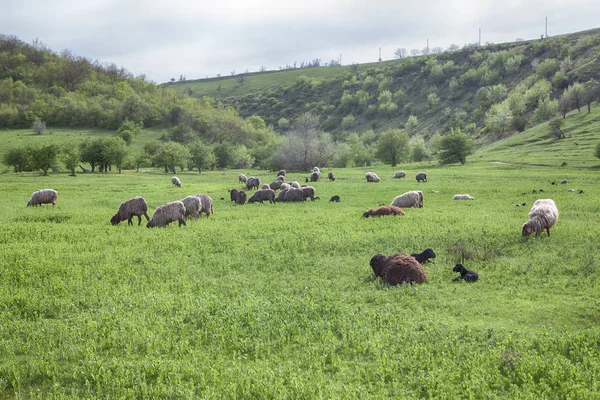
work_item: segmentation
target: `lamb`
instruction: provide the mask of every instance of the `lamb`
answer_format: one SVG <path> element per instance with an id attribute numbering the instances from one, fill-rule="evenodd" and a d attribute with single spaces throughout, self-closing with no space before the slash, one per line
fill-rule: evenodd
<path id="1" fill-rule="evenodd" d="M 415 258 L 419 263 L 423 264 L 427 262 L 431 259 L 436 258 L 436 254 L 434 252 L 431 248 L 426 248 L 423 252 L 419 253 L 411 253 L 411 256 Z"/>
<path id="2" fill-rule="evenodd" d="M 365 176 L 368 183 L 369 182 L 380 182 L 380 178 L 374 173 L 370 172 L 367 172 Z"/>
<path id="3" fill-rule="evenodd" d="M 310 178 L 310 182 L 315 182 L 319 180 L 320 176 L 320 172 L 314 172 L 310 175 L 309 180 Z"/>
<path id="4" fill-rule="evenodd" d="M 340 197 L 339 195 L 335 195 L 331 197 L 329 201 L 332 202 L 340 202 Z"/>
<path id="5" fill-rule="evenodd" d="M 236 204 L 242 205 L 246 203 L 247 195 L 245 191 L 241 190 L 239 190 L 237 196 L 237 197 L 235 200 Z M 208 217 L 208 214 L 207 215 Z"/>
<path id="6" fill-rule="evenodd" d="M 263 189 L 271 189 L 269 184 L 266 184 L 266 183 L 262 185 L 261 188 L 261 189 L 265 190 Z"/>
<path id="7" fill-rule="evenodd" d="M 468 194 L 456 194 L 458 195 L 454 195 L 453 200 L 474 200 L 474 197 L 473 197 Z"/>
<path id="8" fill-rule="evenodd" d="M 405 212 L 401 209 L 397 207 L 393 206 L 382 206 L 375 209 L 370 209 L 366 211 L 363 213 L 363 217 L 375 216 L 392 215 L 405 215 Z"/>
<path id="9" fill-rule="evenodd" d="M 237 202 L 238 195 L 240 191 L 240 190 L 234 188 L 230 190 L 230 201 Z"/>
<path id="10" fill-rule="evenodd" d="M 336 178 L 334 173 L 331 171 L 329 172 L 328 173 L 328 179 L 331 181 L 335 181 Z"/>
<path id="11" fill-rule="evenodd" d="M 244 174 L 240 174 L 238 177 L 239 184 L 240 183 L 246 183 L 247 179 L 247 178 Z"/>
<path id="12" fill-rule="evenodd" d="M 463 264 L 457 263 L 459 264 L 454 265 L 453 272 L 459 272 L 460 276 L 453 279 L 453 281 L 458 281 L 463 280 L 467 282 L 474 282 L 478 280 L 478 274 L 475 272 L 471 270 L 466 269 Z"/>
<path id="13" fill-rule="evenodd" d="M 418 284 L 423 283 L 426 279 L 426 275 L 422 265 L 412 257 L 402 253 L 397 253 L 389 257 L 382 254 L 377 254 L 371 258 L 370 263 L 376 277 L 382 277 L 383 281 L 390 285 L 395 285 L 403 283 L 412 284 Z"/>
<path id="14" fill-rule="evenodd" d="M 257 191 L 252 195 L 248 201 L 249 204 L 257 202 L 263 203 L 263 201 L 267 201 L 267 200 L 271 203 L 275 203 L 275 191 L 271 189 L 262 189 Z"/>
<path id="15" fill-rule="evenodd" d="M 276 202 L 287 202 L 304 201 L 305 199 L 303 191 L 301 189 L 292 187 L 292 188 L 287 189 L 280 191 L 279 195 L 277 197 Z"/>
<path id="16" fill-rule="evenodd" d="M 556 223 L 558 219 L 559 213 L 555 203 L 552 199 L 537 199 L 531 209 L 529 215 L 529 220 L 522 225 L 522 236 L 528 236 L 535 232 L 536 236 L 540 236 L 541 233 L 545 228 L 549 237 L 550 235 L 550 230 Z"/>
<path id="17" fill-rule="evenodd" d="M 421 191 L 409 191 L 395 198 L 390 205 L 403 208 L 409 208 L 413 207 L 418 208 L 423 208 L 423 195 Z"/>
<path id="18" fill-rule="evenodd" d="M 127 220 L 129 225 L 133 225 L 132 218 L 137 215 L 138 218 L 138 226 L 141 225 L 141 215 L 145 216 L 146 220 L 149 221 L 149 217 L 147 213 L 148 207 L 146 202 L 143 197 L 135 197 L 121 204 L 116 214 L 112 217 L 110 221 L 112 225 L 116 225 L 125 220 Z"/>
<path id="19" fill-rule="evenodd" d="M 173 176 L 171 180 L 172 181 L 172 185 L 176 186 L 177 187 L 181 187 L 181 182 L 179 178 L 175 176 Z"/>
<path id="20" fill-rule="evenodd" d="M 392 178 L 398 179 L 401 178 L 405 178 L 406 174 L 405 171 L 400 171 L 396 172 Z"/>
<path id="21" fill-rule="evenodd" d="M 250 176 L 252 177 L 248 177 L 246 183 L 246 188 L 249 190 L 256 189 L 257 191 L 261 183 L 259 178 Z"/>
<path id="22" fill-rule="evenodd" d="M 155 211 L 151 219 L 147 223 L 146 228 L 159 227 L 165 227 L 174 221 L 179 221 L 179 226 L 186 225 L 184 218 L 186 210 L 184 204 L 180 201 L 174 201 L 158 207 Z"/>
<path id="23" fill-rule="evenodd" d="M 196 194 L 195 196 L 200 198 L 201 200 L 202 207 L 199 213 L 205 213 L 208 218 L 210 214 L 214 214 L 214 211 L 212 198 L 205 194 Z"/>
<path id="24" fill-rule="evenodd" d="M 422 182 L 420 181 L 427 182 L 427 176 L 425 172 L 422 172 L 418 174 L 417 173 L 416 178 L 417 182 Z"/>
<path id="25" fill-rule="evenodd" d="M 193 217 L 197 219 L 200 217 L 199 213 L 202 207 L 201 200 L 199 197 L 193 196 L 189 196 L 179 201 L 181 201 L 184 205 L 185 209 L 184 217 Z"/>
<path id="26" fill-rule="evenodd" d="M 283 181 L 282 181 L 278 179 L 272 182 L 268 185 L 270 189 L 274 190 L 278 190 L 281 189 L 282 185 L 283 185 Z"/>
<path id="27" fill-rule="evenodd" d="M 43 189 L 33 193 L 30 199 L 27 203 L 27 207 L 32 206 L 36 206 L 44 204 L 50 204 L 55 205 L 58 195 L 57 191 L 53 189 Z"/>
<path id="28" fill-rule="evenodd" d="M 304 186 L 301 188 L 304 198 L 310 198 L 312 202 L 313 201 L 315 200 L 315 196 L 316 190 L 314 187 L 310 186 Z"/>

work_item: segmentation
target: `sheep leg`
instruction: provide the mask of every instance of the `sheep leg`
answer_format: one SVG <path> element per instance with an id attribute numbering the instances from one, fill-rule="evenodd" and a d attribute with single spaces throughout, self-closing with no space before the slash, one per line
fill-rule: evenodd
<path id="1" fill-rule="evenodd" d="M 549 238 L 550 235 L 550 228 L 548 227 L 546 228 L 548 236 Z"/>
<path id="2" fill-rule="evenodd" d="M 179 227 L 181 227 L 181 225 L 187 226 L 186 225 L 186 224 L 183 218 L 179 218 L 181 219 L 178 219 L 179 223 Z"/>
<path id="3" fill-rule="evenodd" d="M 144 214 L 143 214 L 148 222 L 150 219 L 147 213 L 148 212 L 144 212 Z"/>
<path id="4" fill-rule="evenodd" d="M 138 221 L 138 226 L 142 225 L 141 224 L 141 215 L 137 215 Z"/>
<path id="5" fill-rule="evenodd" d="M 132 218 L 134 217 L 130 217 L 129 219 L 128 217 L 128 226 L 131 225 L 133 225 Z"/>

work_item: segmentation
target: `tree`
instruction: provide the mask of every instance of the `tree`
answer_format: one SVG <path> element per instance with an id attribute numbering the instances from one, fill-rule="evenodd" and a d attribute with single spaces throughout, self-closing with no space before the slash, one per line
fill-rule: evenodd
<path id="1" fill-rule="evenodd" d="M 440 164 L 444 165 L 459 162 L 464 165 L 466 161 L 466 157 L 472 153 L 474 149 L 474 144 L 472 140 L 468 135 L 457 129 L 458 130 L 453 130 L 448 134 L 440 138 L 440 150 L 438 153 Z"/>
<path id="2" fill-rule="evenodd" d="M 15 147 L 10 149 L 4 154 L 3 159 L 3 164 L 14 167 L 14 172 L 22 172 L 27 169 L 30 163 L 31 159 L 31 149 L 24 147 Z"/>
<path id="3" fill-rule="evenodd" d="M 565 119 L 567 114 L 571 109 L 571 102 L 568 96 L 565 96 L 563 93 L 563 96 L 559 99 L 558 104 L 558 109 L 561 114 Z"/>
<path id="4" fill-rule="evenodd" d="M 592 79 L 583 84 L 583 91 L 582 102 L 587 106 L 588 110 L 588 114 L 591 113 L 591 104 L 597 100 L 600 87 L 597 81 Z"/>
<path id="5" fill-rule="evenodd" d="M 563 119 L 557 117 L 551 120 L 548 125 L 549 130 L 552 135 L 556 136 L 557 139 L 561 139 L 565 137 L 565 133 L 561 130 L 562 122 L 563 124 Z"/>
<path id="6" fill-rule="evenodd" d="M 241 85 L 243 85 L 246 80 L 246 79 L 245 75 L 241 74 L 240 74 L 237 79 L 238 83 Z"/>
<path id="7" fill-rule="evenodd" d="M 79 146 L 72 144 L 66 144 L 61 150 L 60 157 L 65 166 L 65 168 L 71 172 L 71 176 L 76 176 L 76 169 L 79 164 L 80 160 L 80 150 Z"/>
<path id="8" fill-rule="evenodd" d="M 414 135 L 410 140 L 410 144 L 411 152 L 410 157 L 412 162 L 419 162 L 429 157 L 426 150 L 424 138 L 420 135 Z"/>
<path id="9" fill-rule="evenodd" d="M 533 118 L 536 123 L 541 123 L 549 120 L 555 117 L 559 107 L 557 100 L 551 100 L 548 96 L 544 99 L 539 101 L 538 106 L 534 112 Z"/>
<path id="10" fill-rule="evenodd" d="M 394 55 L 397 58 L 402 59 L 400 58 L 404 58 L 407 56 L 407 52 L 406 48 L 399 48 L 395 50 Z"/>
<path id="11" fill-rule="evenodd" d="M 411 135 L 412 136 L 414 134 L 415 130 L 419 123 L 418 119 L 416 116 L 412 115 L 410 115 L 405 126 L 410 136 Z"/>
<path id="12" fill-rule="evenodd" d="M 129 146 L 136 136 L 138 136 L 142 131 L 142 124 L 137 124 L 127 118 L 121 125 L 118 129 L 118 136 L 123 139 L 128 146 Z"/>
<path id="13" fill-rule="evenodd" d="M 421 54 L 421 50 L 417 49 L 411 49 L 410 53 L 411 55 L 411 56 L 415 57 L 420 55 Z"/>
<path id="14" fill-rule="evenodd" d="M 190 163 L 193 167 L 197 168 L 199 173 L 204 169 L 209 168 L 216 164 L 217 159 L 211 147 L 204 144 L 199 139 L 192 142 L 188 145 L 189 153 L 189 159 Z"/>
<path id="15" fill-rule="evenodd" d="M 48 170 L 56 166 L 57 162 L 57 158 L 59 153 L 59 149 L 57 145 L 52 144 L 32 149 L 31 154 L 32 166 L 34 170 L 42 169 L 43 175 L 47 175 Z"/>
<path id="16" fill-rule="evenodd" d="M 431 108 L 437 105 L 437 103 L 438 105 L 440 100 L 438 95 L 435 93 L 430 93 L 427 97 L 429 108 Z"/>
<path id="17" fill-rule="evenodd" d="M 577 108 L 578 112 L 580 112 L 580 109 L 583 104 L 584 88 L 582 84 L 577 82 L 572 85 L 568 87 L 563 94 L 570 102 L 571 106 Z"/>
<path id="18" fill-rule="evenodd" d="M 404 132 L 397 129 L 391 129 L 381 134 L 381 135 L 377 143 L 377 157 L 382 161 L 390 163 L 392 167 L 396 166 L 398 162 L 404 161 L 409 153 L 409 136 Z"/>
<path id="19" fill-rule="evenodd" d="M 118 137 L 112 137 L 107 139 L 105 143 L 105 154 L 107 163 L 104 168 L 104 172 L 107 172 L 108 167 L 114 163 L 118 169 L 118 173 L 122 173 L 122 166 L 123 162 L 128 154 L 127 144 L 122 138 Z"/>
<path id="20" fill-rule="evenodd" d="M 233 155 L 234 151 L 234 147 L 231 143 L 227 142 L 222 142 L 224 143 L 219 143 L 214 146 L 214 152 L 216 159 L 216 164 L 218 168 L 226 168 L 232 166 L 234 162 L 234 158 Z"/>
<path id="21" fill-rule="evenodd" d="M 41 119 L 37 118 L 34 122 L 33 121 L 32 128 L 36 134 L 40 135 L 44 133 L 46 129 L 46 122 L 41 120 Z"/>
<path id="22" fill-rule="evenodd" d="M 495 104 L 486 112 L 485 119 L 486 128 L 490 131 L 495 132 L 503 133 L 511 124 L 513 116 L 510 109 L 509 105 L 505 102 L 501 103 Z"/>
<path id="23" fill-rule="evenodd" d="M 157 151 L 153 158 L 155 164 L 164 168 L 165 172 L 169 172 L 176 173 L 176 168 L 186 165 L 189 155 L 188 149 L 180 143 L 172 142 L 166 142 Z"/>
<path id="24" fill-rule="evenodd" d="M 140 151 L 135 154 L 133 158 L 134 165 L 136 166 L 136 172 L 139 172 L 141 164 L 146 162 L 148 159 L 148 154 L 144 151 Z"/>

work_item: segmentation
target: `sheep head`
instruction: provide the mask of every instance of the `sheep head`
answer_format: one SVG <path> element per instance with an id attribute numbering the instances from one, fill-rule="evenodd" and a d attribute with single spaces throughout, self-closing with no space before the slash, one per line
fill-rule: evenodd
<path id="1" fill-rule="evenodd" d="M 371 258 L 370 263 L 371 266 L 376 277 L 382 276 L 383 269 L 386 263 L 388 257 L 382 254 L 377 254 Z"/>

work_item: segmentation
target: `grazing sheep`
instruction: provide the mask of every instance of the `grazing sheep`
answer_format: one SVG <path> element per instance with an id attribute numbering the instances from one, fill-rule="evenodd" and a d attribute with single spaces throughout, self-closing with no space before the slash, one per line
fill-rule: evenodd
<path id="1" fill-rule="evenodd" d="M 285 182 L 285 176 L 281 175 L 279 175 L 278 177 L 277 175 L 276 181 L 283 182 L 281 183 Z"/>
<path id="2" fill-rule="evenodd" d="M 535 201 L 529 213 L 529 220 L 522 225 L 522 236 L 528 236 L 534 232 L 538 237 L 545 228 L 549 237 L 550 235 L 550 229 L 554 226 L 558 219 L 559 213 L 555 203 L 552 199 L 540 199 Z"/>
<path id="3" fill-rule="evenodd" d="M 328 179 L 331 181 L 335 181 L 336 178 L 334 173 L 331 171 L 329 172 L 328 173 Z"/>
<path id="4" fill-rule="evenodd" d="M 237 196 L 236 201 L 235 199 L 236 204 L 242 205 L 246 203 L 247 197 L 247 195 L 245 191 L 241 190 L 239 190 Z"/>
<path id="5" fill-rule="evenodd" d="M 567 181 L 569 180 L 565 179 L 561 181 L 560 184 L 566 184 L 569 182 Z"/>
<path id="6" fill-rule="evenodd" d="M 422 172 L 418 174 L 417 173 L 416 178 L 417 182 L 422 182 L 420 181 L 427 182 L 427 176 L 425 172 Z"/>
<path id="7" fill-rule="evenodd" d="M 292 187 L 289 183 L 282 183 L 280 189 L 281 190 L 283 190 L 288 189 Z"/>
<path id="8" fill-rule="evenodd" d="M 261 189 L 271 189 L 269 184 L 263 184 L 261 187 Z"/>
<path id="9" fill-rule="evenodd" d="M 33 193 L 30 199 L 27 203 L 27 207 L 32 206 L 36 206 L 44 204 L 50 204 L 55 205 L 58 195 L 57 191 L 53 189 L 43 189 Z"/>
<path id="10" fill-rule="evenodd" d="M 172 176 L 171 182 L 172 180 L 172 185 L 176 186 L 177 187 L 181 187 L 181 182 L 179 178 L 175 176 L 173 178 Z"/>
<path id="11" fill-rule="evenodd" d="M 367 172 L 365 176 L 367 182 L 380 182 L 380 178 L 374 173 L 370 172 Z"/>
<path id="12" fill-rule="evenodd" d="M 257 191 L 252 195 L 248 201 L 249 204 L 257 202 L 263 203 L 263 201 L 268 201 L 271 203 L 275 203 L 275 191 L 269 188 L 265 189 L 262 189 Z"/>
<path id="13" fill-rule="evenodd" d="M 423 195 L 421 191 L 409 191 L 395 198 L 390 205 L 403 208 L 409 208 L 413 207 L 416 208 L 423 208 Z"/>
<path id="14" fill-rule="evenodd" d="M 340 202 L 340 197 L 339 195 L 335 195 L 331 197 L 329 201 L 332 202 Z"/>
<path id="15" fill-rule="evenodd" d="M 230 193 L 230 201 L 237 202 L 238 194 L 240 190 L 234 188 L 229 191 Z"/>
<path id="16" fill-rule="evenodd" d="M 315 182 L 319 180 L 320 176 L 320 172 L 314 172 L 310 175 L 309 180 L 310 178 L 310 182 Z"/>
<path id="17" fill-rule="evenodd" d="M 278 179 L 269 184 L 269 189 L 276 190 L 282 189 L 281 188 L 281 187 L 283 183 L 284 182 Z"/>
<path id="18" fill-rule="evenodd" d="M 468 194 L 456 194 L 458 195 L 454 195 L 453 200 L 474 200 L 474 197 L 473 197 Z"/>
<path id="19" fill-rule="evenodd" d="M 197 194 L 193 196 L 200 197 L 202 206 L 200 213 L 204 212 L 208 218 L 210 214 L 214 214 L 213 202 L 211 197 L 205 194 Z"/>
<path id="20" fill-rule="evenodd" d="M 567 192 L 574 192 L 577 190 L 573 189 L 568 189 Z"/>
<path id="21" fill-rule="evenodd" d="M 280 191 L 280 192 L 275 201 L 278 202 L 289 202 L 304 201 L 305 199 L 303 191 L 301 189 L 292 187 L 292 188 L 287 189 Z"/>
<path id="22" fill-rule="evenodd" d="M 246 183 L 247 179 L 247 178 L 244 174 L 240 174 L 238 177 L 239 184 L 240 183 Z"/>
<path id="23" fill-rule="evenodd" d="M 401 178 L 405 178 L 406 174 L 405 171 L 400 171 L 396 172 L 392 178 L 397 179 Z"/>
<path id="24" fill-rule="evenodd" d="M 375 216 L 392 215 L 405 215 L 405 212 L 401 209 L 397 207 L 393 206 L 382 206 L 375 209 L 369 209 L 363 213 L 363 217 Z"/>
<path id="25" fill-rule="evenodd" d="M 317 166 L 313 167 L 313 172 L 316 172 L 320 174 L 320 170 L 319 167 L 315 167 Z"/>
<path id="26" fill-rule="evenodd" d="M 184 217 L 193 217 L 197 219 L 200 217 L 199 213 L 202 207 L 201 200 L 199 197 L 193 196 L 189 196 L 179 201 L 181 201 L 184 205 L 185 209 Z"/>
<path id="27" fill-rule="evenodd" d="M 247 177 L 246 186 L 248 190 L 250 190 L 254 189 L 258 190 L 259 187 L 261 183 L 259 178 L 250 176 L 252 177 Z"/>
<path id="28" fill-rule="evenodd" d="M 310 198 L 312 202 L 313 201 L 315 200 L 315 196 L 316 190 L 314 187 L 310 186 L 303 186 L 301 189 L 303 193 L 304 198 Z"/>
<path id="29" fill-rule="evenodd" d="M 131 199 L 124 202 L 120 205 L 119 209 L 116 214 L 112 217 L 110 221 L 112 225 L 117 225 L 122 221 L 127 220 L 129 225 L 133 225 L 132 218 L 137 215 L 138 219 L 138 226 L 141 225 L 141 215 L 145 216 L 146 220 L 149 221 L 149 217 L 147 213 L 148 207 L 146 202 L 143 197 L 135 197 Z"/>
<path id="30" fill-rule="evenodd" d="M 281 176 L 285 177 L 286 175 L 286 171 L 284 170 L 279 170 L 276 175 L 277 175 L 277 177 Z"/>
<path id="31" fill-rule="evenodd" d="M 295 181 L 294 180 L 291 184 L 291 187 L 296 188 L 300 188 L 300 186 L 299 182 Z"/>
<path id="32" fill-rule="evenodd" d="M 431 259 L 436 258 L 436 254 L 434 252 L 431 248 L 426 248 L 423 252 L 419 253 L 411 253 L 411 256 L 415 258 L 419 263 L 423 264 L 427 262 Z"/>
<path id="33" fill-rule="evenodd" d="M 463 264 L 457 263 L 459 264 L 454 265 L 453 272 L 459 272 L 460 276 L 453 279 L 453 281 L 458 281 L 463 280 L 467 282 L 474 282 L 478 280 L 478 274 L 475 272 L 471 270 L 466 269 Z"/>
<path id="34" fill-rule="evenodd" d="M 174 221 L 179 221 L 179 226 L 186 225 L 184 218 L 186 211 L 184 204 L 180 201 L 174 201 L 158 207 L 155 211 L 151 219 L 147 223 L 146 227 L 150 228 L 155 227 L 165 227 Z"/>
<path id="35" fill-rule="evenodd" d="M 378 276 L 382 277 L 383 281 L 390 285 L 395 285 L 403 283 L 412 284 L 418 284 L 423 283 L 426 279 L 426 275 L 422 265 L 412 257 L 401 253 L 397 253 L 389 257 L 382 254 L 377 254 L 369 261 L 376 277 Z"/>

